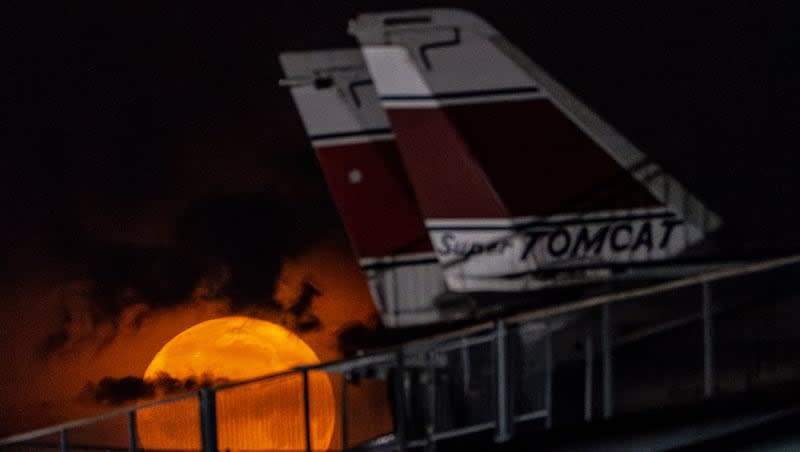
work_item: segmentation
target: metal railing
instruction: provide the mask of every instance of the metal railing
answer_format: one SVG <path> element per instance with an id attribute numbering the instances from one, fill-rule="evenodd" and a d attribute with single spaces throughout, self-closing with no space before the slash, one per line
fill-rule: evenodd
<path id="1" fill-rule="evenodd" d="M 140 450 L 177 449 L 213 451 L 253 448 L 277 430 L 295 446 L 309 450 L 344 449 L 363 444 L 399 450 L 418 448 L 434 449 L 437 443 L 469 435 L 484 435 L 498 442 L 509 440 L 518 428 L 543 430 L 559 424 L 590 421 L 598 415 L 608 419 L 618 413 L 640 412 L 673 404 L 690 403 L 800 377 L 800 347 L 770 348 L 775 341 L 800 343 L 800 334 L 783 320 L 794 308 L 800 273 L 800 256 L 791 256 L 621 292 L 578 300 L 481 324 L 350 359 L 294 369 L 286 372 L 209 388 L 168 399 L 146 403 L 0 440 L 0 447 L 16 450 Z M 332 387 L 334 420 L 313 388 L 325 380 Z M 158 439 L 180 437 L 178 444 Z"/>

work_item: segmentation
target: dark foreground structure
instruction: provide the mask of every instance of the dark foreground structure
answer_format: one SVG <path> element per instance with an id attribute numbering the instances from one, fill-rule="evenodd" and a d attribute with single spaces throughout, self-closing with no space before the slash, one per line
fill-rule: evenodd
<path id="1" fill-rule="evenodd" d="M 456 450 L 466 446 L 502 450 L 534 447 L 539 450 L 664 450 L 690 448 L 784 447 L 797 439 L 792 426 L 800 414 L 800 333 L 795 327 L 800 256 L 793 256 L 654 285 L 629 289 L 517 314 L 353 358 L 209 389 L 1 440 L 3 450 L 144 450 L 153 450 L 140 422 L 162 422 L 178 435 L 190 437 L 185 450 L 243 450 L 232 431 L 239 411 L 269 410 L 268 403 L 249 407 L 257 394 L 292 377 L 300 383 L 294 396 L 305 415 L 297 430 L 308 450 L 315 450 L 310 439 L 315 413 L 307 387 L 309 374 L 325 372 L 337 389 L 337 425 L 329 449 L 392 450 Z M 385 386 L 386 399 L 371 401 L 372 409 L 392 411 L 394 420 L 390 432 L 371 422 L 352 396 L 369 384 Z"/>

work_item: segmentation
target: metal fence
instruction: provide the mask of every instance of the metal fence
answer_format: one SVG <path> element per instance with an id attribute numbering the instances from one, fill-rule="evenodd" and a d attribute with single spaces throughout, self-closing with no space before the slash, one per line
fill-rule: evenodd
<path id="1" fill-rule="evenodd" d="M 11 450 L 234 450 L 275 449 L 338 450 L 363 445 L 398 450 L 419 448 L 432 449 L 440 442 L 485 435 L 487 440 L 506 441 L 518 430 L 543 430 L 560 425 L 684 404 L 800 378 L 800 343 L 800 334 L 791 322 L 798 311 L 800 256 L 792 256 L 617 293 L 588 298 L 506 318 L 346 360 L 295 369 L 284 373 L 210 388 L 171 399 L 152 402 L 0 440 L 0 447 Z"/>

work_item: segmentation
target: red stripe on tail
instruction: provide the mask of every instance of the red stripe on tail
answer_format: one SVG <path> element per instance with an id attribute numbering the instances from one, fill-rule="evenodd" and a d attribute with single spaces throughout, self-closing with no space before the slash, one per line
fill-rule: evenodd
<path id="1" fill-rule="evenodd" d="M 394 141 L 393 140 L 320 147 L 316 151 L 330 189 L 339 210 L 352 244 L 359 257 L 378 257 L 419 252 L 432 252 L 432 247 L 401 163 Z"/>
<path id="2" fill-rule="evenodd" d="M 472 104 L 434 108 L 392 109 L 388 111 L 401 153 L 424 214 L 428 218 L 488 218 L 528 216 L 548 216 L 556 214 L 653 207 L 661 205 L 650 193 L 611 157 L 548 100 L 535 100 Z"/>

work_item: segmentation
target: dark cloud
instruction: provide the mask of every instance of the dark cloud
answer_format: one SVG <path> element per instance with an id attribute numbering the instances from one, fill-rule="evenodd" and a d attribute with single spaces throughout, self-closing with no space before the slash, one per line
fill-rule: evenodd
<path id="1" fill-rule="evenodd" d="M 216 377 L 209 373 L 185 379 L 177 379 L 162 371 L 154 380 L 131 376 L 119 378 L 105 377 L 96 382 L 88 382 L 81 392 L 79 399 L 99 404 L 114 406 L 132 402 L 178 394 L 228 382 L 228 379 Z M 302 333 L 320 329 L 323 323 L 313 312 L 313 301 L 322 294 L 317 287 L 306 277 L 301 282 L 296 297 L 285 305 L 272 301 L 271 309 L 276 315 L 276 320 L 286 327 Z M 52 350 L 60 348 L 70 338 L 67 328 L 49 337 L 47 346 Z M 246 312 L 255 306 L 239 306 L 238 309 Z M 69 322 L 69 312 L 65 316 Z"/>
<path id="2" fill-rule="evenodd" d="M 110 344 L 123 331 L 129 332 L 138 330 L 147 318 L 158 315 L 162 311 L 176 306 L 189 305 L 204 301 L 225 301 L 229 314 L 239 314 L 269 319 L 299 333 L 305 333 L 321 329 L 324 323 L 317 314 L 313 301 L 323 294 L 307 277 L 300 283 L 295 297 L 285 302 L 279 302 L 272 297 L 277 274 L 262 274 L 263 278 L 271 278 L 254 287 L 247 285 L 230 290 L 233 280 L 225 266 L 216 277 L 203 279 L 192 295 L 179 298 L 143 298 L 135 285 L 125 284 L 114 287 L 106 280 L 98 279 L 77 294 L 77 303 L 74 297 L 62 300 L 60 327 L 46 337 L 40 347 L 45 353 L 50 354 L 70 349 L 78 349 L 88 346 L 102 348 Z M 226 294 L 231 292 L 239 294 L 238 299 Z M 202 293 L 198 295 L 198 287 L 202 287 Z M 154 296 L 162 294 L 156 290 Z M 251 296 L 242 296 L 246 292 Z"/>
<path id="3" fill-rule="evenodd" d="M 206 262 L 210 265 L 224 264 L 230 269 L 231 279 L 225 290 L 225 295 L 231 296 L 234 307 L 238 308 L 248 306 L 272 295 L 276 276 L 280 270 L 282 259 L 304 250 L 320 236 L 325 225 L 321 218 L 312 215 L 304 216 L 301 211 L 308 213 L 312 210 L 296 204 L 288 204 L 285 199 L 269 193 L 259 193 L 224 197 L 193 204 L 180 219 L 177 237 L 178 244 L 193 261 Z"/>
<path id="4" fill-rule="evenodd" d="M 301 333 L 319 330 L 323 324 L 321 320 L 314 312 L 313 300 L 323 294 L 318 289 L 307 277 L 301 281 L 299 291 L 295 297 L 285 308 L 282 323 L 286 327 Z"/>
<path id="5" fill-rule="evenodd" d="M 337 333 L 337 344 L 338 348 L 344 357 L 350 357 L 355 355 L 357 351 L 363 349 L 367 344 L 372 345 L 376 332 L 376 328 L 369 326 L 362 322 L 352 322 L 342 327 Z"/>
<path id="6" fill-rule="evenodd" d="M 310 282 L 306 278 L 301 284 L 301 290 L 296 299 L 287 310 L 296 316 L 300 316 L 308 312 L 312 306 L 313 299 L 321 294 L 317 288 Z"/>
<path id="7" fill-rule="evenodd" d="M 228 383 L 228 379 L 215 377 L 207 373 L 197 377 L 192 377 L 185 379 L 177 379 L 166 373 L 159 373 L 156 379 L 147 379 L 131 376 L 119 378 L 105 377 L 96 383 L 92 382 L 87 383 L 79 397 L 83 400 L 87 400 L 99 404 L 115 406 L 133 402 L 175 395 L 221 384 Z"/>

